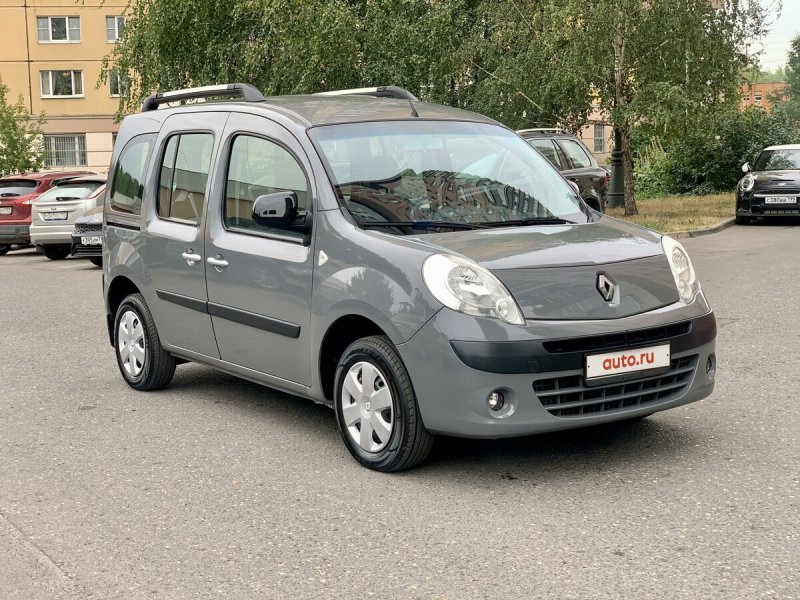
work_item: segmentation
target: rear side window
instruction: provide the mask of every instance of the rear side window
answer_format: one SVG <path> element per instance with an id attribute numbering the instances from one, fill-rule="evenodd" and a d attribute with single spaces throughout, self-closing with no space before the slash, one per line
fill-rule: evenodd
<path id="1" fill-rule="evenodd" d="M 537 150 L 552 164 L 561 171 L 562 167 L 554 145 L 552 141 L 544 138 L 536 139 L 535 138 L 527 140 L 530 145 Z"/>
<path id="2" fill-rule="evenodd" d="M 305 210 L 307 203 L 308 182 L 304 171 L 293 155 L 284 147 L 272 141 L 247 135 L 240 135 L 234 139 L 228 167 L 224 212 L 224 222 L 227 227 L 259 232 L 271 232 L 269 228 L 256 224 L 252 218 L 252 209 L 254 201 L 261 195 L 282 191 L 292 191 L 297 194 L 299 210 Z"/>
<path id="3" fill-rule="evenodd" d="M 128 142 L 122 151 L 113 172 L 113 183 L 109 203 L 112 210 L 122 213 L 137 215 L 141 214 L 144 187 L 143 182 L 149 155 L 155 138 L 155 134 L 146 134 L 135 137 Z"/>
<path id="4" fill-rule="evenodd" d="M 587 168 L 592 166 L 592 161 L 582 146 L 577 141 L 566 139 L 562 139 L 558 142 L 573 164 L 575 168 Z"/>
<path id="5" fill-rule="evenodd" d="M 37 188 L 38 182 L 30 180 L 7 180 L 3 181 L 0 181 L 0 197 L 14 197 L 23 195 L 27 195 L 34 192 Z"/>
<path id="6" fill-rule="evenodd" d="M 206 199 L 206 192 L 214 141 L 213 135 L 206 133 L 192 133 L 172 136 L 168 141 L 164 153 L 161 166 L 157 209 L 159 217 L 166 219 L 177 219 L 199 225 Z"/>

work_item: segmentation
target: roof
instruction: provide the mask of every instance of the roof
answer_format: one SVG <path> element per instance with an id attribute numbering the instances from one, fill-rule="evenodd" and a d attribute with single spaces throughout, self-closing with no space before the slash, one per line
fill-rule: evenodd
<path id="1" fill-rule="evenodd" d="M 769 146 L 763 150 L 800 150 L 800 144 L 788 144 L 786 145 L 781 145 Z"/>
<path id="2" fill-rule="evenodd" d="M 414 120 L 411 101 L 361 95 L 314 95 L 269 96 L 260 102 L 227 101 L 220 103 L 195 103 L 140 113 L 144 117 L 153 117 L 160 114 L 164 115 L 179 112 L 191 112 L 223 107 L 237 107 L 249 112 L 277 112 L 302 127 L 348 123 L 395 120 Z M 417 113 L 419 119 L 463 121 L 497 124 L 494 120 L 479 114 L 443 105 L 414 101 L 413 106 Z"/>
<path id="3" fill-rule="evenodd" d="M 67 177 L 71 178 L 83 175 L 94 175 L 94 173 L 90 171 L 65 171 L 61 172 L 32 173 L 24 174 L 13 174 L 0 177 L 0 180 L 23 180 L 40 181 L 50 179 L 59 179 Z"/>
<path id="4" fill-rule="evenodd" d="M 57 182 L 57 185 L 77 184 L 82 183 L 89 183 L 93 182 L 102 183 L 106 183 L 107 179 L 107 175 L 91 174 L 93 175 L 87 175 L 75 177 L 72 177 L 63 181 Z"/>

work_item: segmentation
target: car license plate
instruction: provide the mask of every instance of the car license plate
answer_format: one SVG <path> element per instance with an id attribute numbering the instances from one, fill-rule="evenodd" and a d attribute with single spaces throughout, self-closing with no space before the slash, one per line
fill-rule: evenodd
<path id="1" fill-rule="evenodd" d="M 10 215 L 12 210 L 11 207 L 0 207 L 0 215 Z"/>
<path id="2" fill-rule="evenodd" d="M 661 345 L 586 356 L 586 376 L 587 380 L 596 378 L 666 367 L 670 367 L 670 344 Z"/>
<path id="3" fill-rule="evenodd" d="M 81 237 L 81 245 L 102 245 L 102 236 L 87 236 L 85 237 Z"/>
<path id="4" fill-rule="evenodd" d="M 50 213 L 42 213 L 43 220 L 48 221 L 67 220 L 67 212 L 52 212 Z"/>
<path id="5" fill-rule="evenodd" d="M 765 204 L 797 204 L 797 197 L 779 196 L 775 196 L 771 197 L 765 197 Z"/>

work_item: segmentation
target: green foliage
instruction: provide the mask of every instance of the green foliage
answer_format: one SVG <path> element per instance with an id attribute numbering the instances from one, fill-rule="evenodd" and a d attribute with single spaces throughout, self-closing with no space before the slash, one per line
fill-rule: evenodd
<path id="1" fill-rule="evenodd" d="M 36 171 L 43 166 L 45 159 L 42 144 L 42 126 L 44 122 L 44 116 L 31 117 L 28 113 L 21 94 L 16 103 L 10 104 L 7 98 L 8 88 L 0 79 L 0 176 L 12 173 Z"/>
<path id="2" fill-rule="evenodd" d="M 667 194 L 700 194 L 732 189 L 741 176 L 740 166 L 746 162 L 752 163 L 762 149 L 768 145 L 800 142 L 800 132 L 793 125 L 788 115 L 781 105 L 776 106 L 771 114 L 753 106 L 740 113 L 734 105 L 719 105 L 712 110 L 697 116 L 691 125 L 687 123 L 686 131 L 663 146 L 657 141 L 651 140 L 639 157 L 637 168 L 637 184 L 641 183 L 643 193 L 647 196 L 657 196 Z"/>
<path id="3" fill-rule="evenodd" d="M 724 99 L 736 97 L 742 73 L 750 64 L 744 43 L 764 35 L 765 12 L 760 0 L 723 0 L 717 10 L 706 0 L 425 0 L 140 0 L 132 4 L 123 39 L 116 45 L 103 67 L 118 70 L 129 91 L 121 100 L 119 115 L 136 110 L 145 96 L 155 91 L 235 81 L 254 83 L 266 94 L 290 94 L 383 84 L 403 85 L 421 98 L 482 112 L 513 128 L 558 125 L 576 130 L 585 124 L 595 106 L 622 135 L 625 172 L 626 212 L 635 213 L 634 147 L 637 139 L 690 137 Z M 653 155 L 638 179 L 648 192 L 656 185 L 656 166 L 664 157 Z"/>
<path id="4" fill-rule="evenodd" d="M 792 40 L 788 54 L 788 60 L 785 69 L 786 80 L 788 84 L 787 93 L 791 101 L 800 104 L 800 33 Z"/>

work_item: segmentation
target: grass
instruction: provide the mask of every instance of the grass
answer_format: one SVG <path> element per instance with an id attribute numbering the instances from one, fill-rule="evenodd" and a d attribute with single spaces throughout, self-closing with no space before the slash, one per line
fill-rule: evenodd
<path id="1" fill-rule="evenodd" d="M 670 196 L 649 199 L 637 200 L 638 215 L 628 217 L 624 216 L 624 208 L 607 208 L 607 214 L 622 219 L 665 233 L 675 232 L 702 228 L 711 226 L 723 220 L 734 216 L 735 198 L 733 192 L 719 194 L 713 194 L 701 196 L 682 195 Z"/>

